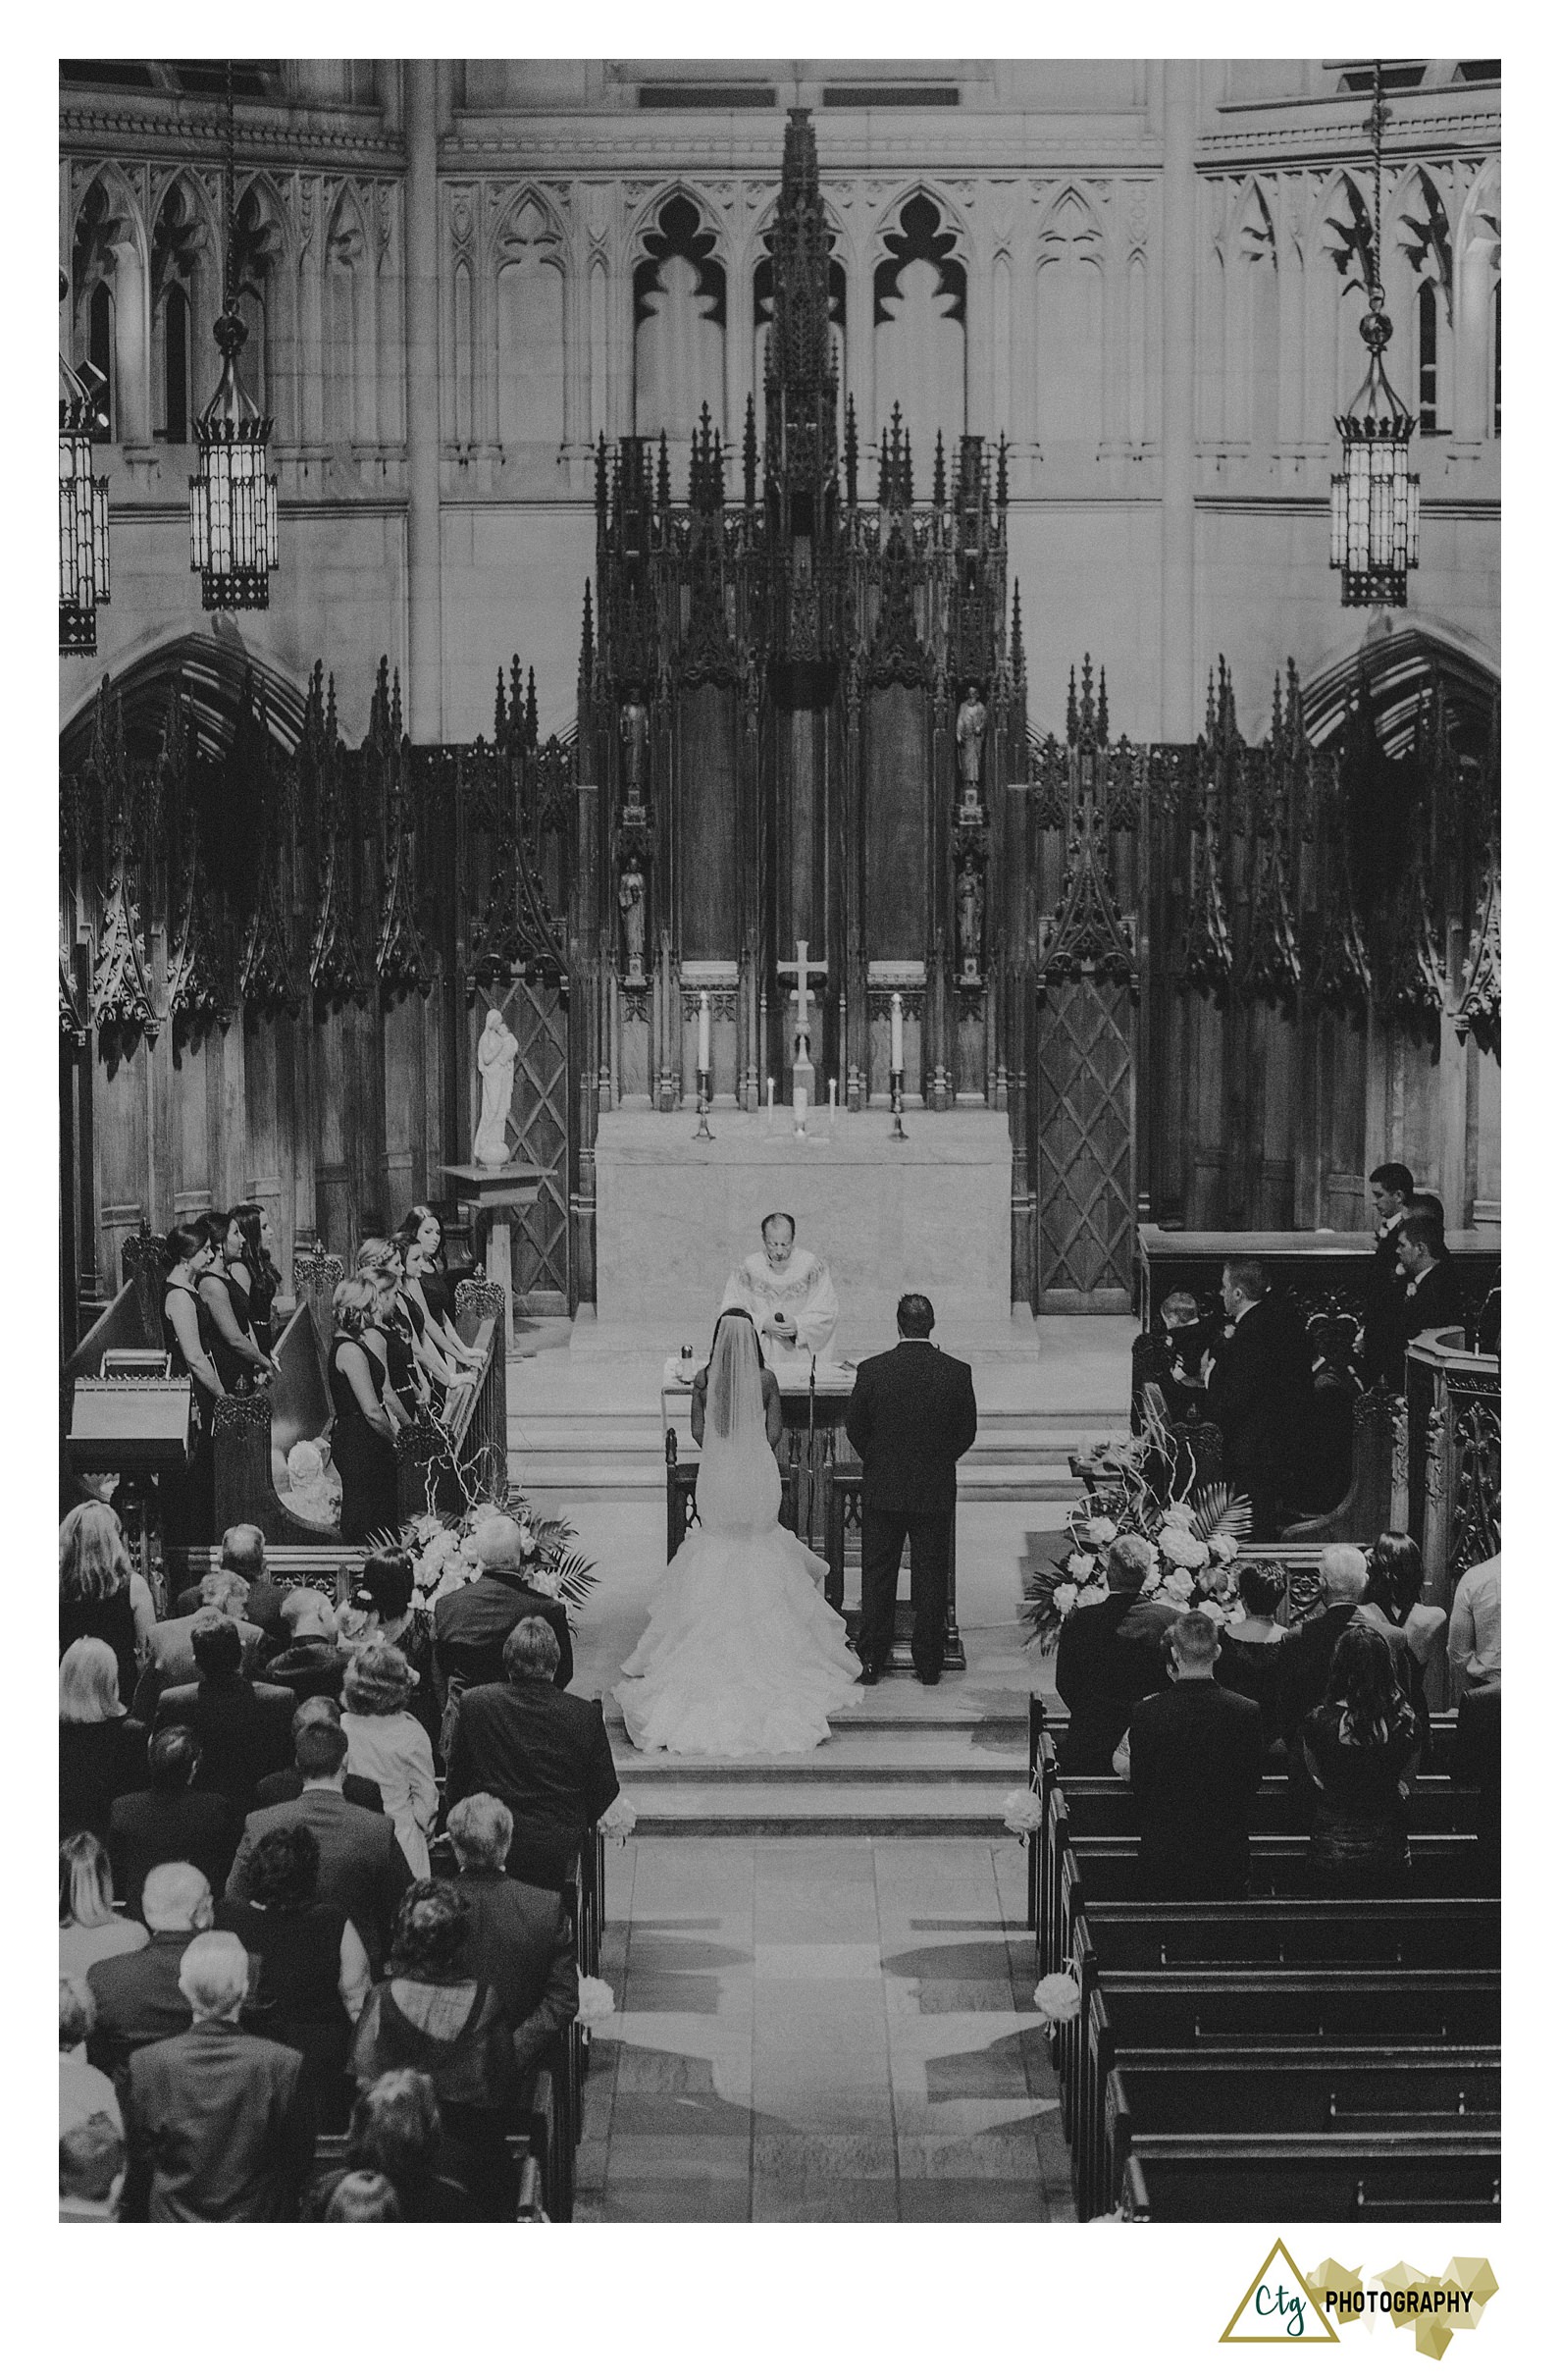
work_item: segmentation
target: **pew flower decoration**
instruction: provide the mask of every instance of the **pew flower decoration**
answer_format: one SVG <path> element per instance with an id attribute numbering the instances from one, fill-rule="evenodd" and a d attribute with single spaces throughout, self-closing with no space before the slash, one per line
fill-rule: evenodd
<path id="1" fill-rule="evenodd" d="M 603 1837 L 620 1845 L 625 1843 L 637 1825 L 637 1809 L 621 1792 L 597 1824 L 598 1830 Z"/>
<path id="2" fill-rule="evenodd" d="M 1003 1802 L 1003 1818 L 1005 1828 L 1024 1841 L 1039 1829 L 1044 1816 L 1041 1801 L 1031 1788 L 1019 1788 L 1009 1794 Z"/>
<path id="3" fill-rule="evenodd" d="M 1061 2024 L 1075 2019 L 1081 2010 L 1081 1983 L 1074 1964 L 1069 1964 L 1042 1978 L 1036 1985 L 1033 1995 L 1033 2003 L 1043 2018 L 1045 2031 L 1050 2034 Z"/>
<path id="4" fill-rule="evenodd" d="M 588 1976 L 577 1969 L 578 1990 L 578 2005 L 575 2019 L 587 2033 L 615 2015 L 615 1999 L 611 1986 L 599 1976 Z"/>
<path id="5" fill-rule="evenodd" d="M 536 1591 L 570 1606 L 582 1605 L 597 1583 L 594 1566 L 576 1552 L 576 1530 L 562 1518 L 543 1518 L 518 1491 L 511 1491 L 507 1503 L 476 1502 L 458 1515 L 431 1509 L 411 1517 L 397 1533 L 386 1533 L 371 1541 L 372 1550 L 405 1551 L 413 1561 L 414 1599 L 430 1610 L 443 1597 L 479 1577 L 482 1565 L 471 1547 L 479 1523 L 497 1511 L 520 1524 L 521 1577 Z"/>
<path id="6" fill-rule="evenodd" d="M 1066 1616 L 1101 1602 L 1109 1592 L 1107 1564 L 1110 1549 L 1121 1535 L 1135 1535 L 1147 1542 L 1155 1558 L 1141 1588 L 1141 1599 L 1229 1612 L 1236 1601 L 1227 1571 L 1251 1526 L 1251 1505 L 1216 1480 L 1199 1486 L 1194 1469 L 1190 1485 L 1175 1499 L 1162 1500 L 1150 1488 L 1141 1467 L 1142 1442 L 1119 1442 L 1126 1451 L 1117 1456 L 1115 1441 L 1091 1450 L 1097 1461 L 1108 1451 L 1117 1475 L 1082 1499 L 1030 1575 L 1018 1610 L 1029 1651 L 1042 1657 L 1054 1650 Z"/>

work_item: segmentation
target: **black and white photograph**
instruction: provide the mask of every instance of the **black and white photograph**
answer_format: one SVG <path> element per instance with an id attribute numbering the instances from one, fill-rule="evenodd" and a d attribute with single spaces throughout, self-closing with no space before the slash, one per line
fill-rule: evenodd
<path id="1" fill-rule="evenodd" d="M 59 2222 L 1248 2227 L 1198 2316 L 1208 2341 L 1335 2336 L 1389 2267 L 1426 2292 L 1422 2345 L 1502 2325 L 1501 2260 L 1501 58 L 713 56 L 708 14 L 681 56 L 59 59 L 58 1276 L 59 1403 Z M 320 46 L 462 39 L 459 23 L 328 12 Z M 960 2250 L 923 2242 L 925 2287 L 953 2291 Z"/>

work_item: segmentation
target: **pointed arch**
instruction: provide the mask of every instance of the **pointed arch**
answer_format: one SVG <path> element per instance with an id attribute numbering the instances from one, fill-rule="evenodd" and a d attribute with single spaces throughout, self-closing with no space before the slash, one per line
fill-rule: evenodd
<path id="1" fill-rule="evenodd" d="M 555 211 L 534 186 L 526 184 L 512 193 L 494 230 L 493 251 L 494 275 L 494 330 L 498 441 L 505 448 L 526 444 L 560 448 L 565 438 L 565 378 L 564 320 L 566 246 Z"/>
<path id="2" fill-rule="evenodd" d="M 140 443 L 149 439 L 151 426 L 151 326 L 149 236 L 138 196 L 123 170 L 110 160 L 98 165 L 83 185 L 72 219 L 72 311 L 77 352 L 90 352 L 93 293 L 99 284 L 107 284 L 112 337 L 109 357 L 109 409 L 113 438 Z"/>
<path id="3" fill-rule="evenodd" d="M 726 432 L 727 248 L 716 212 L 680 184 L 658 194 L 639 220 L 631 242 L 634 341 L 634 424 L 637 435 L 653 436 L 664 431 L 670 447 L 686 450 L 705 403 L 716 426 Z"/>
<path id="4" fill-rule="evenodd" d="M 1085 193 L 1069 181 L 1054 193 L 1043 213 L 1036 242 L 1034 314 L 1035 332 L 1035 436 L 1043 456 L 1059 450 L 1097 451 L 1104 430 L 1105 237 L 1099 214 Z"/>
<path id="5" fill-rule="evenodd" d="M 374 307 L 375 243 L 359 192 L 350 181 L 343 182 L 329 211 L 324 247 L 324 302 L 325 426 L 327 438 L 336 443 L 371 443 L 373 386 L 375 363 Z"/>
<path id="6" fill-rule="evenodd" d="M 924 488 L 930 481 L 938 433 L 949 450 L 956 450 L 967 420 L 967 351 L 966 313 L 970 242 L 962 217 L 928 185 L 917 181 L 880 217 L 871 241 L 873 378 L 880 416 L 897 403 L 902 408 L 911 444 L 915 479 Z"/>

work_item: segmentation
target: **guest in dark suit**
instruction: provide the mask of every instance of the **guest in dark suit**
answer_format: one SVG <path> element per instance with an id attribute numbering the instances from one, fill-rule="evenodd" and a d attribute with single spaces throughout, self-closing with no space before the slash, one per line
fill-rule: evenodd
<path id="1" fill-rule="evenodd" d="M 1470 1865 L 1473 1888 L 1495 1896 L 1500 1890 L 1501 1839 L 1501 1685 L 1498 1677 L 1492 1684 L 1467 1687 L 1460 1702 L 1450 1766 L 1452 1783 L 1479 1790 L 1478 1850 Z"/>
<path id="2" fill-rule="evenodd" d="M 300 1730 L 295 1753 L 304 1787 L 298 1797 L 250 1814 L 227 1884 L 227 1897 L 248 1899 L 247 1863 L 254 1845 L 276 1828 L 303 1825 L 315 1835 L 320 1847 L 318 1897 L 344 1910 L 355 1927 L 376 1979 L 383 1970 L 396 1911 L 412 1878 L 390 1817 L 348 1804 L 342 1791 L 348 1748 L 345 1732 L 338 1725 L 319 1723 Z"/>
<path id="3" fill-rule="evenodd" d="M 1389 1163 L 1378 1167 L 1370 1176 L 1376 1238 L 1364 1299 L 1364 1311 L 1359 1342 L 1360 1377 L 1367 1390 L 1377 1385 L 1391 1369 L 1399 1340 L 1403 1283 L 1397 1264 L 1399 1232 L 1407 1200 L 1414 1194 L 1412 1172 L 1401 1164 Z"/>
<path id="4" fill-rule="evenodd" d="M 249 1977 L 248 1956 L 235 1934 L 210 1931 L 184 1949 L 178 1979 L 192 2021 L 182 2034 L 138 2049 L 130 2058 L 126 2101 L 130 2156 L 128 2195 L 131 2216 L 154 2222 L 284 2222 L 293 2220 L 314 2151 L 315 2125 L 298 2051 L 239 2031 Z"/>
<path id="5" fill-rule="evenodd" d="M 1465 1324 L 1462 1287 L 1447 1253 L 1443 1235 L 1433 1216 L 1410 1207 L 1399 1229 L 1397 1265 L 1404 1280 L 1392 1385 L 1399 1389 L 1404 1386 L 1408 1342 L 1426 1332 Z"/>
<path id="6" fill-rule="evenodd" d="M 1294 1749 L 1302 1720 L 1326 1698 L 1333 1652 L 1340 1638 L 1356 1620 L 1368 1588 L 1369 1570 L 1364 1550 L 1353 1544 L 1333 1543 L 1324 1548 L 1321 1560 L 1321 1606 L 1278 1647 L 1274 1715 L 1278 1735 Z"/>
<path id="7" fill-rule="evenodd" d="M 347 1659 L 338 1642 L 337 1615 L 328 1596 L 316 1588 L 301 1587 L 288 1594 L 282 1607 L 282 1619 L 289 1635 L 286 1649 L 267 1660 L 262 1675 L 267 1683 L 290 1689 L 300 1702 L 315 1696 L 340 1700 Z"/>
<path id="8" fill-rule="evenodd" d="M 1222 1434 L 1224 1478 L 1234 1494 L 1249 1496 L 1253 1508 L 1252 1535 L 1259 1541 L 1276 1536 L 1279 1500 L 1302 1401 L 1309 1391 L 1310 1367 L 1303 1328 L 1291 1301 L 1271 1296 L 1264 1267 L 1252 1260 L 1236 1258 L 1222 1268 L 1222 1298 L 1232 1329 L 1208 1356 L 1207 1412 Z"/>
<path id="9" fill-rule="evenodd" d="M 913 1293 L 900 1298 L 897 1313 L 899 1344 L 859 1364 L 846 1414 L 847 1435 L 862 1458 L 862 1603 L 857 1645 L 864 1684 L 879 1678 L 892 1647 L 898 1569 L 908 1533 L 911 1547 L 912 1664 L 923 1684 L 935 1685 L 941 1673 L 945 1634 L 950 1542 L 957 1496 L 957 1462 L 975 1441 L 978 1423 L 970 1367 L 935 1349 L 929 1339 L 936 1319 L 929 1299 Z"/>
<path id="10" fill-rule="evenodd" d="M 558 1692 L 554 1681 L 556 1645 L 550 1622 L 535 1614 L 519 1622 L 503 1647 L 507 1683 L 470 1687 L 460 1700 L 449 1754 L 446 1788 L 451 1805 L 477 1793 L 493 1794 L 509 1809 L 515 1831 L 507 1862 L 507 1874 L 548 1891 L 561 1891 L 584 1836 L 618 1797 L 619 1785 L 599 1704 Z"/>
<path id="11" fill-rule="evenodd" d="M 193 1640 L 199 1683 L 166 1690 L 158 1699 L 154 1727 L 182 1724 L 193 1729 L 202 1750 L 204 1789 L 220 1793 L 241 1812 L 249 1810 L 260 1778 L 287 1762 L 294 1698 L 290 1690 L 246 1679 L 239 1674 L 242 1649 L 236 1629 L 229 1618 L 207 1616 L 197 1625 Z"/>
<path id="12" fill-rule="evenodd" d="M 142 1949 L 103 1960 L 87 1970 L 87 1981 L 97 2011 L 97 2022 L 88 2042 L 88 2061 L 121 2084 L 130 2056 L 138 2048 L 186 2030 L 190 2012 L 178 1984 L 182 1954 L 197 1934 L 211 1928 L 214 1909 L 212 1890 L 205 1877 L 193 1868 L 177 1863 L 153 1871 L 142 1887 L 142 1911 L 151 1937 Z"/>
<path id="13" fill-rule="evenodd" d="M 1249 1832 L 1252 1802 L 1263 1772 L 1262 1719 L 1257 1704 L 1216 1685 L 1212 1674 L 1220 1644 L 1217 1623 L 1204 1612 L 1189 1612 L 1175 1621 L 1168 1637 L 1170 1687 L 1137 1704 L 1117 1765 L 1130 1777 L 1140 1823 L 1139 1866 L 1146 1890 L 1155 1898 L 1243 1898 L 1249 1881 Z"/>
<path id="14" fill-rule="evenodd" d="M 1154 1559 L 1152 1547 L 1141 1537 L 1125 1533 L 1115 1538 L 1106 1554 L 1107 1596 L 1101 1601 L 1070 1612 L 1062 1624 L 1056 1655 L 1056 1689 L 1070 1718 L 1059 1758 L 1064 1774 L 1108 1774 L 1113 1754 L 1128 1722 L 1133 1703 L 1157 1686 L 1161 1672 L 1158 1666 L 1145 1683 L 1140 1676 L 1135 1649 L 1118 1643 L 1118 1630 L 1137 1603 Z"/>
<path id="15" fill-rule="evenodd" d="M 254 1523 L 234 1523 L 224 1535 L 220 1551 L 220 1568 L 244 1580 L 248 1588 L 245 1616 L 276 1642 L 278 1650 L 287 1634 L 279 1617 L 286 1590 L 269 1573 L 265 1536 Z M 174 1609 L 180 1616 L 193 1614 L 200 1606 L 200 1582 L 181 1594 Z"/>
<path id="16" fill-rule="evenodd" d="M 237 1631 L 242 1649 L 241 1673 L 253 1676 L 266 1657 L 267 1641 L 262 1630 L 246 1618 L 247 1583 L 235 1574 L 214 1569 L 199 1581 L 197 1607 L 191 1614 L 160 1621 L 149 1631 L 146 1663 L 138 1679 L 131 1708 L 135 1718 L 150 1723 L 163 1692 L 198 1682 L 199 1672 L 194 1654 L 194 1633 L 210 1615 L 227 1616 Z"/>
<path id="17" fill-rule="evenodd" d="M 199 1743 L 190 1728 L 164 1728 L 152 1739 L 148 1754 L 149 1788 L 118 1796 L 112 1806 L 108 1837 L 109 1860 L 129 1916 L 139 1919 L 143 1881 L 154 1868 L 180 1862 L 201 1871 L 216 1893 L 222 1889 L 241 1829 L 238 1815 L 222 1795 L 194 1789 L 201 1759 Z"/>
<path id="18" fill-rule="evenodd" d="M 298 1798 L 304 1781 L 295 1764 L 260 1779 L 252 1805 L 255 1810 L 267 1809 Z M 290 1723 L 294 1746 L 303 1727 L 323 1722 L 338 1727 L 341 1714 L 338 1700 L 325 1696 L 312 1696 L 299 1704 Z M 349 1804 L 374 1812 L 384 1811 L 382 1790 L 374 1780 L 353 1776 L 349 1772 L 343 1780 L 343 1795 Z"/>
<path id="19" fill-rule="evenodd" d="M 578 2008 L 578 1975 L 572 1927 L 561 1898 L 504 1874 L 515 1827 L 507 1807 L 492 1794 L 477 1794 L 457 1803 L 449 1812 L 448 1830 L 461 1872 L 452 1886 L 467 1911 L 466 1963 L 471 1976 L 494 1988 L 512 2033 L 524 2096 L 531 2069 L 572 2021 Z"/>
<path id="20" fill-rule="evenodd" d="M 504 1676 L 504 1647 L 516 1624 L 532 1615 L 544 1617 L 552 1631 L 557 1648 L 556 1685 L 564 1689 L 573 1676 L 573 1657 L 566 1613 L 562 1604 L 532 1589 L 523 1575 L 525 1548 L 519 1523 L 507 1512 L 488 1514 L 471 1533 L 471 1551 L 484 1567 L 481 1575 L 469 1585 L 440 1597 L 434 1612 L 434 1666 L 444 1717 L 444 1748 L 448 1747 L 453 1706 L 468 1687 L 499 1684 Z"/>

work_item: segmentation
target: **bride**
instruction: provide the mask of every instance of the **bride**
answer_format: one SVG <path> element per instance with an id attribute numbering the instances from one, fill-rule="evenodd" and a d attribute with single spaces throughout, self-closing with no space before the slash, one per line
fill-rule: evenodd
<path id="1" fill-rule="evenodd" d="M 652 1597 L 650 1622 L 627 1663 L 616 1694 L 631 1737 L 639 1747 L 694 1755 L 784 1754 L 806 1751 L 829 1737 L 828 1716 L 862 1702 L 858 1663 L 847 1645 L 845 1625 L 818 1591 L 827 1566 L 777 1522 L 781 1478 L 766 1436 L 759 1346 L 750 1315 L 727 1310 L 718 1320 L 708 1373 L 705 1434 L 698 1484 L 700 1526 L 686 1537 Z"/>

